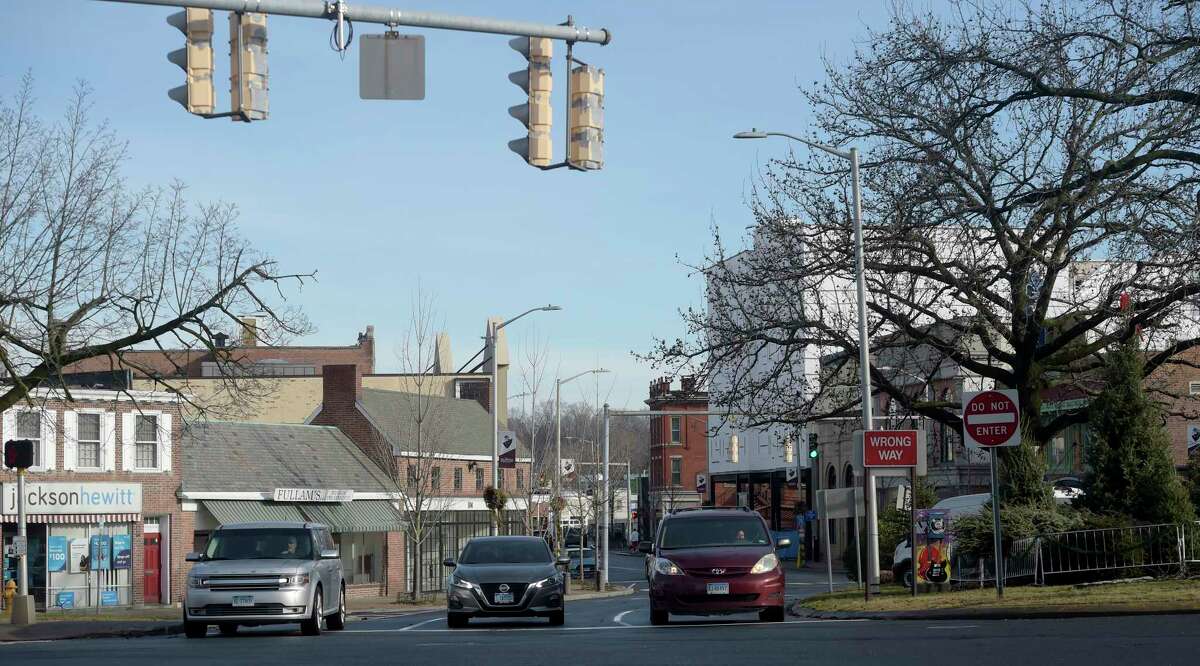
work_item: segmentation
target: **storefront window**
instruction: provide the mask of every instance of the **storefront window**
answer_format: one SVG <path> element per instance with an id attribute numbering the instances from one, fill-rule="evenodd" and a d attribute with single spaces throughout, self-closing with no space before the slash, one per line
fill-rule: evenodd
<path id="1" fill-rule="evenodd" d="M 386 533 L 361 533 L 357 532 L 334 534 L 335 540 L 338 542 L 345 575 L 351 584 L 364 584 L 381 582 L 382 576 L 383 553 Z"/>
<path id="2" fill-rule="evenodd" d="M 96 413 L 82 413 L 77 416 L 78 422 L 77 466 L 83 468 L 101 468 L 101 428 L 100 423 L 101 415 Z"/>
<path id="3" fill-rule="evenodd" d="M 135 461 L 138 469 L 158 469 L 158 420 L 156 415 L 136 415 Z"/>

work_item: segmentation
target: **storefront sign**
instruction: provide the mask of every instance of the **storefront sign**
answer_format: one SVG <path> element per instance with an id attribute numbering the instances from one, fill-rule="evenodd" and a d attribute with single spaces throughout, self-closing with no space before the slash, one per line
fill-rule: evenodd
<path id="1" fill-rule="evenodd" d="M 34 482 L 25 484 L 25 510 L 31 514 L 93 514 L 116 513 L 140 513 L 142 509 L 142 487 L 138 483 L 79 482 Z M 0 490 L 0 513 L 10 515 L 17 514 L 17 484 L 5 482 Z"/>
<path id="2" fill-rule="evenodd" d="M 119 604 L 118 592 L 115 590 L 102 590 L 100 600 L 102 606 L 115 606 Z"/>
<path id="3" fill-rule="evenodd" d="M 68 554 L 69 569 L 70 573 L 79 573 L 87 571 L 85 563 L 88 557 L 88 544 L 86 540 L 78 539 L 69 541 Z"/>
<path id="4" fill-rule="evenodd" d="M 66 536 L 49 536 L 47 542 L 48 553 L 47 562 L 47 571 L 52 572 L 58 572 L 66 570 L 68 542 Z"/>
<path id="5" fill-rule="evenodd" d="M 57 592 L 54 606 L 64 609 L 70 609 L 75 607 L 75 593 L 68 591 L 66 592 Z"/>
<path id="6" fill-rule="evenodd" d="M 130 569 L 132 556 L 131 539 L 130 535 L 126 534 L 116 534 L 112 536 L 112 555 L 113 553 L 112 566 L 113 569 Z"/>
<path id="7" fill-rule="evenodd" d="M 90 538 L 90 570 L 108 570 L 111 566 L 111 541 L 109 537 L 104 535 L 95 535 Z"/>
<path id="8" fill-rule="evenodd" d="M 277 502 L 349 502 L 353 500 L 355 490 L 349 489 L 294 488 L 274 488 L 273 499 Z"/>

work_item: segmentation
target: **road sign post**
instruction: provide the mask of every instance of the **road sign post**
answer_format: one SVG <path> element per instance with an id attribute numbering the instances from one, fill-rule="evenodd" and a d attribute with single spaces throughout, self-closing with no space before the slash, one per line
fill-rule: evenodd
<path id="1" fill-rule="evenodd" d="M 912 593 L 915 597 L 917 591 L 915 571 L 916 559 L 915 545 L 916 541 L 915 500 L 915 488 L 917 474 L 924 475 L 926 466 L 926 451 L 924 431 L 916 430 L 870 430 L 855 434 L 856 438 L 861 437 L 861 447 L 855 447 L 861 451 L 861 462 L 866 470 L 872 470 L 877 473 L 882 470 L 893 470 L 906 468 L 910 483 L 909 493 L 910 547 L 913 552 L 912 558 L 914 575 Z"/>
<path id="2" fill-rule="evenodd" d="M 973 444 L 990 450 L 990 473 L 993 519 L 994 564 L 997 596 L 1002 598 L 1004 585 L 1004 563 L 1002 551 L 1002 532 L 998 486 L 997 457 L 999 448 L 1020 445 L 1020 431 L 1019 398 L 1016 390 L 989 390 L 977 392 L 967 392 L 963 394 L 963 420 L 964 442 L 969 446 Z"/>

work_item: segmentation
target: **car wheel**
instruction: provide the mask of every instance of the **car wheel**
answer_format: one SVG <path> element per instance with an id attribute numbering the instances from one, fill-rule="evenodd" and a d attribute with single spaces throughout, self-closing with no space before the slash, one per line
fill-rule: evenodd
<path id="1" fill-rule="evenodd" d="M 656 610 L 652 608 L 650 612 L 650 620 L 652 625 L 657 626 L 665 625 L 669 623 L 669 612 L 664 610 Z"/>
<path id="2" fill-rule="evenodd" d="M 447 624 L 449 628 L 454 629 L 467 627 L 469 622 L 469 617 L 458 614 L 447 614 Z"/>
<path id="3" fill-rule="evenodd" d="M 760 611 L 759 616 L 760 621 L 765 622 L 782 622 L 785 618 L 785 610 L 784 606 L 777 606 Z"/>
<path id="4" fill-rule="evenodd" d="M 184 632 L 186 637 L 195 639 L 204 638 L 207 634 L 208 628 L 207 624 L 184 620 Z"/>
<path id="5" fill-rule="evenodd" d="M 565 611 L 561 610 L 552 613 L 549 617 L 549 622 L 551 626 L 560 626 L 564 625 L 565 621 Z"/>
<path id="6" fill-rule="evenodd" d="M 323 602 L 322 591 L 318 589 L 314 599 L 312 611 L 309 618 L 301 622 L 301 631 L 303 635 L 310 636 L 316 636 L 321 634 L 325 627 L 325 619 L 322 612 Z"/>
<path id="7" fill-rule="evenodd" d="M 911 565 L 911 561 L 906 561 L 894 569 L 893 574 L 896 581 L 901 583 L 907 589 L 911 589 L 913 584 L 913 573 Z"/>
<path id="8" fill-rule="evenodd" d="M 218 628 L 221 634 L 225 636 L 229 636 L 236 635 L 238 628 L 237 624 L 223 623 L 218 625 Z"/>
<path id="9" fill-rule="evenodd" d="M 344 630 L 347 615 L 346 604 L 346 595 L 344 585 L 340 591 L 339 606 L 337 612 L 327 618 L 327 627 L 331 630 Z"/>

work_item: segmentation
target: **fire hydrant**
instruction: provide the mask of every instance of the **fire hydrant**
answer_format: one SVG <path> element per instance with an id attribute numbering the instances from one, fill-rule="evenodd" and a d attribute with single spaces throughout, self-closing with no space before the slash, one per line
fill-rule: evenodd
<path id="1" fill-rule="evenodd" d="M 14 580 L 11 579 L 6 582 L 3 595 L 5 603 L 4 605 L 6 612 L 11 613 L 12 607 L 12 601 L 16 593 L 16 584 Z"/>

